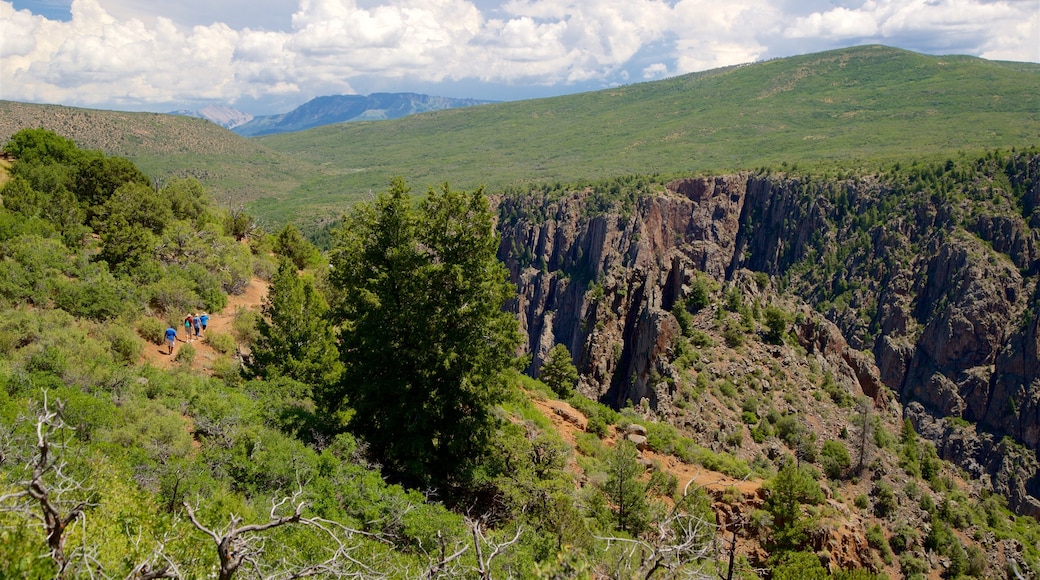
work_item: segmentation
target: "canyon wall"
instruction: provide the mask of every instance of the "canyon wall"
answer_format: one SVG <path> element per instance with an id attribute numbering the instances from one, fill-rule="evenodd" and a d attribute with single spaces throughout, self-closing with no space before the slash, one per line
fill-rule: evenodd
<path id="1" fill-rule="evenodd" d="M 1004 188 L 974 184 L 965 196 L 925 195 L 873 176 L 811 181 L 783 176 L 744 174 L 678 180 L 624 204 L 604 205 L 593 189 L 551 196 L 507 197 L 500 202 L 501 257 L 520 291 L 514 307 L 528 340 L 524 348 L 532 357 L 528 372 L 535 376 L 545 355 L 557 342 L 567 346 L 582 376 L 578 391 L 615 407 L 644 403 L 655 409 L 668 407 L 675 392 L 669 353 L 680 329 L 672 308 L 687 297 L 697 276 L 706 275 L 725 287 L 736 286 L 746 295 L 767 291 L 759 281 L 768 274 L 768 291 L 795 297 L 812 307 L 796 334 L 805 349 L 825 354 L 837 379 L 852 391 L 867 394 L 879 404 L 893 404 L 936 444 L 941 454 L 1004 492 L 1021 512 L 1040 514 L 1036 451 L 1040 446 L 1040 332 L 1038 328 L 1040 249 L 1040 159 L 1021 159 L 1005 172 Z M 946 428 L 948 416 L 968 421 L 971 430 Z"/>

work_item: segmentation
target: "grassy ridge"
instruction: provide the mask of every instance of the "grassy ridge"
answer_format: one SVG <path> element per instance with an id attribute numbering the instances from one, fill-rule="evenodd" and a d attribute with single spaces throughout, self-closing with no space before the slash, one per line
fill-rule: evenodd
<path id="1" fill-rule="evenodd" d="M 82 148 L 97 149 L 109 155 L 127 157 L 153 178 L 196 177 L 208 187 L 222 203 L 244 203 L 260 197 L 283 198 L 320 172 L 305 162 L 275 152 L 206 120 L 175 115 L 94 110 L 54 105 L 34 105 L 0 100 L 0 144 L 5 143 L 12 134 L 23 128 L 44 127 L 73 140 Z"/>
<path id="2" fill-rule="evenodd" d="M 84 146 L 131 158 L 153 177 L 195 175 L 222 201 L 243 204 L 273 226 L 293 220 L 305 227 L 334 218 L 359 199 L 385 189 L 392 176 L 402 176 L 417 190 L 446 181 L 466 190 L 485 183 L 493 190 L 515 185 L 601 179 L 630 174 L 720 172 L 788 163 L 862 170 L 903 158 L 944 158 L 963 152 L 1038 145 L 1040 135 L 1040 64 L 993 62 L 964 56 L 929 56 L 882 46 L 866 46 L 774 60 L 581 94 L 431 112 L 390 121 L 342 124 L 247 140 L 204 120 L 142 113 L 122 113 L 0 102 L 0 140 L 24 126 L 46 126 Z M 15 123 L 14 108 L 47 112 L 32 120 L 23 113 Z"/>
<path id="3" fill-rule="evenodd" d="M 856 166 L 914 156 L 946 156 L 962 150 L 1033 145 L 1040 135 L 1040 66 L 994 62 L 968 57 L 935 57 L 879 46 L 870 46 L 782 59 L 577 95 L 507 103 L 419 115 L 396 121 L 329 126 L 304 132 L 259 138 L 261 144 L 321 167 L 329 173 L 306 199 L 294 199 L 297 213 L 312 207 L 330 209 L 371 189 L 382 190 L 391 175 L 401 175 L 418 188 L 448 180 L 464 189 L 484 183 L 494 188 L 531 181 L 594 179 L 629 173 L 723 171 L 789 162 Z"/>

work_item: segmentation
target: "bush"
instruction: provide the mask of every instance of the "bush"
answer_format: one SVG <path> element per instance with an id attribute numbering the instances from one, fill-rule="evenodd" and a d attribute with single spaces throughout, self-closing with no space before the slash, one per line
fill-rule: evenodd
<path id="1" fill-rule="evenodd" d="M 828 478 L 835 479 L 841 477 L 844 472 L 851 464 L 850 454 L 844 444 L 839 441 L 833 440 L 829 440 L 823 443 L 821 454 L 821 464 L 825 473 Z"/>
<path id="2" fill-rule="evenodd" d="M 887 482 L 881 481 L 874 486 L 873 493 L 875 497 L 874 513 L 879 517 L 884 518 L 896 512 L 898 508 L 898 501 L 892 488 Z"/>
<path id="3" fill-rule="evenodd" d="M 690 290 L 690 293 L 685 302 L 685 308 L 689 311 L 695 313 L 710 305 L 710 289 L 704 275 L 698 274 L 695 278 Z"/>
<path id="4" fill-rule="evenodd" d="M 572 362 L 569 350 L 562 344 L 557 344 L 549 352 L 539 370 L 539 379 L 548 386 L 561 398 L 571 397 L 575 392 L 575 387 L 579 379 L 578 371 Z"/>
<path id="5" fill-rule="evenodd" d="M 161 321 L 152 317 L 146 317 L 138 320 L 135 326 L 136 330 L 140 337 L 153 344 L 161 346 L 164 342 L 164 333 L 167 326 Z"/>
<path id="6" fill-rule="evenodd" d="M 744 331 L 739 326 L 731 322 L 727 322 L 725 330 L 723 332 L 723 337 L 726 344 L 729 348 L 738 348 L 744 344 Z"/>
<path id="7" fill-rule="evenodd" d="M 906 525 L 903 525 L 896 529 L 889 541 L 889 545 L 893 552 L 899 555 L 915 546 L 918 538 L 917 533 L 914 529 Z"/>
<path id="8" fill-rule="evenodd" d="M 225 355 L 234 351 L 236 347 L 234 339 L 230 334 L 215 332 L 206 333 L 205 342 L 218 352 Z"/>
<path id="9" fill-rule="evenodd" d="M 111 324 L 106 327 L 104 334 L 110 344 L 111 349 L 117 359 L 125 363 L 136 363 L 140 356 L 144 347 L 141 339 L 137 336 L 128 328 L 120 324 Z"/>
<path id="10" fill-rule="evenodd" d="M 787 314 L 779 308 L 774 306 L 770 306 L 766 308 L 765 314 L 767 331 L 766 336 L 766 341 L 772 344 L 778 345 L 783 343 L 784 338 L 787 332 L 788 318 Z"/>
<path id="11" fill-rule="evenodd" d="M 725 442 L 728 447 L 739 447 L 743 444 L 744 432 L 743 427 L 739 427 L 725 437 Z"/>
<path id="12" fill-rule="evenodd" d="M 255 311 L 240 306 L 236 309 L 232 323 L 232 332 L 235 338 L 240 344 L 251 345 L 258 335 L 257 324 L 259 316 Z"/>
<path id="13" fill-rule="evenodd" d="M 175 361 L 181 362 L 186 366 L 190 366 L 195 358 L 196 352 L 195 348 L 189 343 L 181 346 L 174 358 Z"/>
<path id="14" fill-rule="evenodd" d="M 906 578 L 910 578 L 916 575 L 922 575 L 929 570 L 929 566 L 925 561 L 909 552 L 902 555 L 899 560 L 901 571 Z"/>
<path id="15" fill-rule="evenodd" d="M 883 561 L 887 564 L 892 564 L 892 555 L 882 529 L 879 525 L 875 524 L 869 526 L 866 532 L 866 538 L 869 546 L 875 549 L 881 554 Z"/>

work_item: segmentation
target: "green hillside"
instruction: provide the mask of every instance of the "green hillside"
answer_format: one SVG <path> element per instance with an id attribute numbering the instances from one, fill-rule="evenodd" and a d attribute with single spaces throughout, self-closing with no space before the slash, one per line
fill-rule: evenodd
<path id="1" fill-rule="evenodd" d="M 207 186 L 222 204 L 240 205 L 258 197 L 283 197 L 317 174 L 318 170 L 305 162 L 277 153 L 206 120 L 175 115 L 97 110 L 53 105 L 36 105 L 0 100 L 0 143 L 6 143 L 11 135 L 24 128 L 46 128 L 74 141 L 79 147 L 100 150 L 109 155 L 127 157 L 154 179 L 167 180 L 180 177 L 194 177 Z"/>
<path id="2" fill-rule="evenodd" d="M 929 56 L 882 46 L 868 46 L 781 59 L 581 94 L 432 112 L 396 120 L 332 125 L 296 133 L 245 139 L 204 120 L 167 115 L 105 111 L 0 102 L 0 141 L 23 127 L 46 127 L 104 153 L 129 157 L 152 177 L 197 176 L 223 204 L 243 204 L 273 227 L 294 220 L 304 228 L 335 217 L 358 200 L 385 189 L 392 176 L 402 176 L 418 190 L 447 181 L 463 189 L 485 184 L 494 190 L 513 185 L 594 180 L 632 174 L 718 172 L 786 163 L 859 169 L 906 158 L 955 156 L 958 152 L 1037 145 L 1040 130 L 1040 65 L 989 61 L 963 56 Z"/>
<path id="3" fill-rule="evenodd" d="M 263 145 L 334 172 L 299 192 L 290 211 L 279 203 L 261 202 L 262 214 L 299 215 L 342 206 L 372 190 L 380 191 L 392 175 L 401 175 L 417 186 L 449 181 L 464 189 L 483 183 L 493 188 L 533 181 L 595 179 L 631 173 L 722 171 L 785 163 L 856 165 L 916 156 L 947 156 L 960 151 L 1036 144 L 1040 132 L 1040 65 L 992 62 L 964 56 L 928 56 L 881 46 L 869 46 L 782 59 L 576 95 L 435 112 L 393 121 L 332 126 L 257 139 Z"/>

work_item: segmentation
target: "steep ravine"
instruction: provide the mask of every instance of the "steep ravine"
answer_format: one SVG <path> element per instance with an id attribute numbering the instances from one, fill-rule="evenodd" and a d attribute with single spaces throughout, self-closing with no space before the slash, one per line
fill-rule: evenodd
<path id="1" fill-rule="evenodd" d="M 968 171 L 946 167 L 883 175 L 818 179 L 780 175 L 746 174 L 684 179 L 607 208 L 594 188 L 565 194 L 507 197 L 500 202 L 501 257 L 520 291 L 516 302 L 534 375 L 553 344 L 565 344 L 582 374 L 581 393 L 618 407 L 630 402 L 665 410 L 673 404 L 676 372 L 669 361 L 679 326 L 671 312 L 677 301 L 685 300 L 699 271 L 726 287 L 757 293 L 756 272 L 769 275 L 769 292 L 802 301 L 824 316 L 810 315 L 798 335 L 804 349 L 825 348 L 837 380 L 874 398 L 878 405 L 893 405 L 948 458 L 1007 497 L 1021 513 L 1040 514 L 1036 452 L 1040 447 L 1040 380 L 1037 277 L 1040 263 L 1040 155 L 978 160 Z"/>

